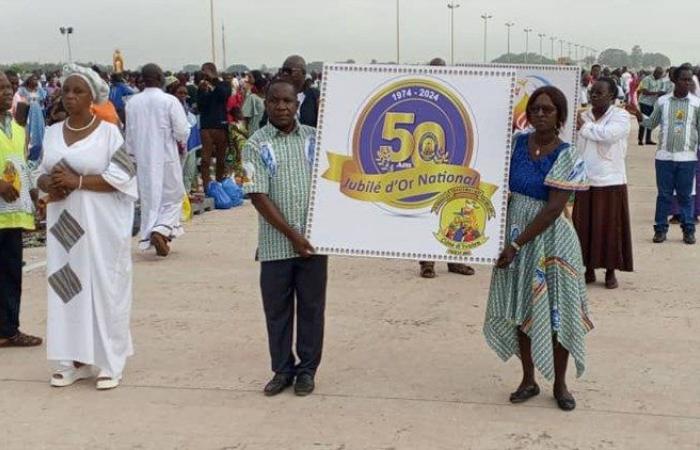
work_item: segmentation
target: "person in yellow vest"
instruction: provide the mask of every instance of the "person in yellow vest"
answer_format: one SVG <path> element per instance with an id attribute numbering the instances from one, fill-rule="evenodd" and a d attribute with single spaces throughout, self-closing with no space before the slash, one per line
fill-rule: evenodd
<path id="1" fill-rule="evenodd" d="M 22 273 L 23 255 L 22 236 L 23 230 L 34 230 L 33 204 L 30 195 L 30 180 L 25 158 L 26 134 L 25 129 L 16 123 L 12 117 L 11 110 L 13 93 L 12 86 L 7 77 L 0 71 L 0 347 L 28 347 L 41 345 L 43 339 L 22 333 L 19 329 L 19 316 L 22 285 Z"/>

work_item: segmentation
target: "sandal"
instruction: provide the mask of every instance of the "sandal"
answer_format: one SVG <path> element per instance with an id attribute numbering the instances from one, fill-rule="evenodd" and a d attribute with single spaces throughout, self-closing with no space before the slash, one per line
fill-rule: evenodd
<path id="1" fill-rule="evenodd" d="M 50 384 L 54 387 L 66 387 L 71 385 L 78 381 L 90 378 L 94 375 L 91 366 L 87 365 L 84 365 L 78 368 L 71 366 L 63 366 L 55 371 L 54 372 L 51 377 Z"/>
<path id="2" fill-rule="evenodd" d="M 509 399 L 511 403 L 515 404 L 522 403 L 540 394 L 540 390 L 539 385 L 536 384 L 520 389 L 519 389 L 511 394 Z"/>
<path id="3" fill-rule="evenodd" d="M 96 390 L 108 390 L 113 389 L 119 386 L 122 377 L 111 377 L 102 372 L 101 371 L 97 378 L 96 385 Z"/>
<path id="4" fill-rule="evenodd" d="M 448 263 L 448 272 L 469 276 L 474 275 L 476 271 L 471 267 L 464 264 L 454 263 Z"/>
<path id="5" fill-rule="evenodd" d="M 420 262 L 420 268 L 421 266 L 420 275 L 421 277 L 431 279 L 436 277 L 436 274 L 434 268 L 434 263 L 432 262 Z"/>
<path id="6" fill-rule="evenodd" d="M 0 348 L 7 347 L 33 347 L 41 345 L 43 341 L 41 338 L 25 334 L 20 331 L 18 331 L 16 335 L 10 338 L 6 338 L 3 342 L 0 343 Z"/>

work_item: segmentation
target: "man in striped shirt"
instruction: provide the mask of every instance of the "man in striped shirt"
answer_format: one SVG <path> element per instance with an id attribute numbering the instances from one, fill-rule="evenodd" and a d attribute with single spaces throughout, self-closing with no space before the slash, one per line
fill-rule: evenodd
<path id="1" fill-rule="evenodd" d="M 299 123 L 296 116 L 299 105 L 296 88 L 290 81 L 277 79 L 271 83 L 266 94 L 265 105 L 270 123 L 261 128 L 248 140 L 243 152 L 244 167 L 250 180 L 244 187 L 259 215 L 258 258 L 261 262 L 260 282 L 268 333 L 269 348 L 274 376 L 264 389 L 265 396 L 277 395 L 295 381 L 294 392 L 301 397 L 314 391 L 314 377 L 321 360 L 323 340 L 327 269 L 327 256 L 316 255 L 313 247 L 304 236 L 311 179 L 311 170 L 315 152 L 315 129 Z M 297 319 L 296 360 L 292 349 L 295 309 L 295 302 Z"/>
<path id="2" fill-rule="evenodd" d="M 635 106 L 628 106 L 628 111 L 637 116 L 642 126 L 652 129 L 660 126 L 660 136 L 656 158 L 656 174 L 658 194 L 656 206 L 654 243 L 665 242 L 668 229 L 668 216 L 670 212 L 674 190 L 676 191 L 680 208 L 684 243 L 695 244 L 694 206 L 691 198 L 696 168 L 700 133 L 700 98 L 690 93 L 693 87 L 692 70 L 689 66 L 681 66 L 674 71 L 673 76 L 675 87 L 673 93 L 662 96 L 656 103 L 651 116 L 644 116 Z"/>

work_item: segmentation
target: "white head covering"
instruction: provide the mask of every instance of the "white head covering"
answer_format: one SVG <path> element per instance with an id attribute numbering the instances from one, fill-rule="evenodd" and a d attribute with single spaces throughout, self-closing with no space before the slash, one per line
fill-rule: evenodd
<path id="1" fill-rule="evenodd" d="M 76 76 L 82 78 L 88 85 L 92 94 L 94 103 L 100 104 L 106 101 L 109 96 L 109 85 L 102 79 L 98 73 L 91 69 L 74 64 L 68 64 L 63 67 L 63 72 L 62 85 L 69 77 Z"/>

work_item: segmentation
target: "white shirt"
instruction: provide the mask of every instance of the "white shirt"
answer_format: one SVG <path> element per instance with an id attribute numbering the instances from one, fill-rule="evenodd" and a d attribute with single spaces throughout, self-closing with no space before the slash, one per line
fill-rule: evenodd
<path id="1" fill-rule="evenodd" d="M 296 114 L 296 118 L 298 119 L 300 118 L 300 114 L 301 106 L 304 102 L 306 97 L 304 91 L 297 93 L 298 106 Z"/>
<path id="2" fill-rule="evenodd" d="M 630 115 L 621 108 L 611 106 L 602 118 L 596 121 L 591 110 L 585 111 L 582 116 L 586 123 L 578 130 L 577 145 L 581 156 L 585 162 L 590 185 L 596 187 L 623 185 L 627 183 L 625 160 L 627 149 L 627 141 L 631 126 Z"/>

